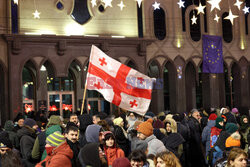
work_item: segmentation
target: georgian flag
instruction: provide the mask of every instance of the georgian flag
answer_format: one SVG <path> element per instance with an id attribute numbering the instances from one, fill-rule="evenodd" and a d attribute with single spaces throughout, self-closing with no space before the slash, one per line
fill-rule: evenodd
<path id="1" fill-rule="evenodd" d="M 153 86 L 154 79 L 147 76 L 113 59 L 108 56 L 98 48 L 96 46 L 92 45 L 89 64 L 87 76 L 87 89 L 91 90 L 95 90 L 99 92 L 103 95 L 106 100 L 124 109 L 135 112 L 141 115 L 144 115 L 148 109 L 151 99 L 151 94 Z"/>

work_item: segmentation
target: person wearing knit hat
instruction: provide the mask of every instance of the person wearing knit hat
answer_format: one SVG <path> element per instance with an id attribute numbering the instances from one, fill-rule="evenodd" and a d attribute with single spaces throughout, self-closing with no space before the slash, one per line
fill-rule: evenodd
<path id="1" fill-rule="evenodd" d="M 123 127 L 124 123 L 123 119 L 120 117 L 116 118 L 113 120 L 114 125 L 116 125 L 122 127 Z"/>
<path id="2" fill-rule="evenodd" d="M 211 134 L 215 135 L 216 134 L 212 134 L 215 132 L 211 132 L 216 130 L 218 129 L 213 129 L 216 123 L 215 124 L 215 120 L 217 116 L 216 114 L 212 113 L 209 117 L 207 125 L 205 127 L 202 132 L 202 143 L 205 143 L 206 158 L 208 156 L 209 152 L 209 151 L 211 148 Z M 206 161 L 207 163 L 207 160 Z"/>
<path id="3" fill-rule="evenodd" d="M 131 167 L 130 161 L 125 157 L 120 157 L 122 158 L 118 158 L 112 163 L 112 167 Z"/>
<path id="4" fill-rule="evenodd" d="M 148 144 L 148 153 L 147 155 L 153 154 L 154 155 L 161 152 L 166 151 L 166 148 L 162 142 L 163 141 L 158 140 L 153 134 L 153 127 L 152 125 L 153 121 L 152 119 L 148 119 L 148 120 L 140 124 L 137 131 L 138 132 L 137 137 L 141 140 L 145 140 Z"/>
<path id="5" fill-rule="evenodd" d="M 46 144 L 52 146 L 52 147 L 56 147 L 58 146 L 65 141 L 65 137 L 62 135 L 60 131 L 57 131 L 49 135 L 46 139 Z"/>
<path id="6" fill-rule="evenodd" d="M 2 136 L 1 134 L 0 139 L 0 153 L 1 155 L 5 154 L 5 153 L 13 148 L 13 146 L 10 140 L 6 136 Z"/>
<path id="7" fill-rule="evenodd" d="M 226 148 L 235 147 L 240 147 L 241 146 L 241 142 L 240 141 L 241 137 L 238 131 L 235 132 L 230 135 L 231 136 L 226 139 L 226 143 L 225 144 Z"/>
<path id="8" fill-rule="evenodd" d="M 239 112 L 237 108 L 233 108 L 232 111 L 232 113 L 237 114 L 239 114 Z"/>
<path id="9" fill-rule="evenodd" d="M 36 130 L 38 127 L 38 126 L 35 120 L 34 120 L 30 118 L 26 118 L 24 121 L 24 125 L 34 129 Z"/>
<path id="10" fill-rule="evenodd" d="M 225 129 L 227 132 L 231 134 L 237 131 L 239 128 L 237 125 L 238 124 L 232 123 L 227 123 Z"/>
<path id="11" fill-rule="evenodd" d="M 216 120 L 217 116 L 216 114 L 212 113 L 211 115 L 210 113 L 209 120 Z"/>

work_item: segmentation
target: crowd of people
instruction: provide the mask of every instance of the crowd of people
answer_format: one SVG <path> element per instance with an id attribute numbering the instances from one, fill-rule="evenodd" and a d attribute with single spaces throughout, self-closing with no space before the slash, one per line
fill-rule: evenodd
<path id="1" fill-rule="evenodd" d="M 212 109 L 208 112 L 201 110 L 193 109 L 188 114 L 182 113 L 161 112 L 156 115 L 151 112 L 147 112 L 144 117 L 132 112 L 118 112 L 114 115 L 108 115 L 103 112 L 79 115 L 73 112 L 69 118 L 63 118 L 50 112 L 48 118 L 42 113 L 38 112 L 35 117 L 34 112 L 26 114 L 19 113 L 15 119 L 6 121 L 0 132 L 0 157 L 2 167 L 112 167 L 201 167 L 245 167 L 249 165 L 248 161 L 250 134 L 249 117 L 245 115 L 241 115 L 237 108 L 230 109 L 227 107 L 219 109 Z"/>

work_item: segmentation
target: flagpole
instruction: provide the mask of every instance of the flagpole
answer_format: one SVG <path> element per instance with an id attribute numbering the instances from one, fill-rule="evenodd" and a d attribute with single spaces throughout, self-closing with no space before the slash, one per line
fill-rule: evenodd
<path id="1" fill-rule="evenodd" d="M 84 90 L 82 103 L 81 110 L 81 116 L 83 113 L 84 105 L 86 96 L 87 84 L 87 77 L 86 79 L 85 86 Z"/>
<path id="2" fill-rule="evenodd" d="M 85 101 L 87 88 L 88 78 L 88 71 L 89 67 L 88 66 L 87 72 L 85 84 L 84 90 L 82 103 L 81 110 L 81 116 L 83 113 L 84 105 Z M 91 56 L 93 52 L 93 44 L 91 47 L 91 51 L 89 61 L 90 63 L 92 59 L 92 56 Z"/>

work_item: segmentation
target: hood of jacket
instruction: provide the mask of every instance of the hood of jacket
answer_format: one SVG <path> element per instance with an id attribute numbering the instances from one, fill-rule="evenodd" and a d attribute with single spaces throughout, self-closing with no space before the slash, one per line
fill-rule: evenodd
<path id="1" fill-rule="evenodd" d="M 47 128 L 53 125 L 60 125 L 61 127 L 62 123 L 60 116 L 56 115 L 52 115 L 49 119 L 48 123 L 46 127 Z"/>
<path id="2" fill-rule="evenodd" d="M 236 140 L 240 140 L 241 138 L 240 134 L 237 132 L 235 132 L 231 134 L 231 137 Z"/>
<path id="3" fill-rule="evenodd" d="M 99 141 L 99 134 L 101 127 L 102 126 L 98 125 L 92 124 L 93 125 L 89 125 L 86 130 L 85 133 L 86 141 L 90 143 L 98 143 Z"/>
<path id="4" fill-rule="evenodd" d="M 17 136 L 18 134 L 19 139 L 21 139 L 21 137 L 26 136 L 26 135 L 32 137 L 32 138 L 36 138 L 36 134 L 35 130 L 27 126 L 23 126 L 22 128 L 17 131 Z"/>
<path id="5" fill-rule="evenodd" d="M 215 120 L 209 120 L 207 124 L 208 127 L 211 128 L 215 126 Z"/>
<path id="6" fill-rule="evenodd" d="M 73 152 L 70 147 L 67 143 L 66 141 L 64 142 L 60 145 L 54 149 L 51 155 L 53 156 L 54 155 L 64 155 L 68 157 L 70 159 L 74 158 L 73 157 Z"/>
<path id="7" fill-rule="evenodd" d="M 173 118 L 167 117 L 166 118 L 164 121 L 166 124 L 166 122 L 170 122 L 172 131 L 172 133 L 177 133 L 177 123 L 176 122 Z"/>
<path id="8" fill-rule="evenodd" d="M 5 122 L 4 129 L 7 131 L 13 131 L 14 129 L 14 125 L 13 121 L 9 120 Z"/>
<path id="9" fill-rule="evenodd" d="M 99 143 L 88 143 L 90 144 L 86 144 L 83 148 L 82 147 L 78 155 L 79 160 L 82 165 L 83 165 L 83 164 L 88 166 L 89 165 L 95 167 L 100 167 L 101 165 L 101 163 L 99 159 L 100 159 L 99 156 Z"/>

